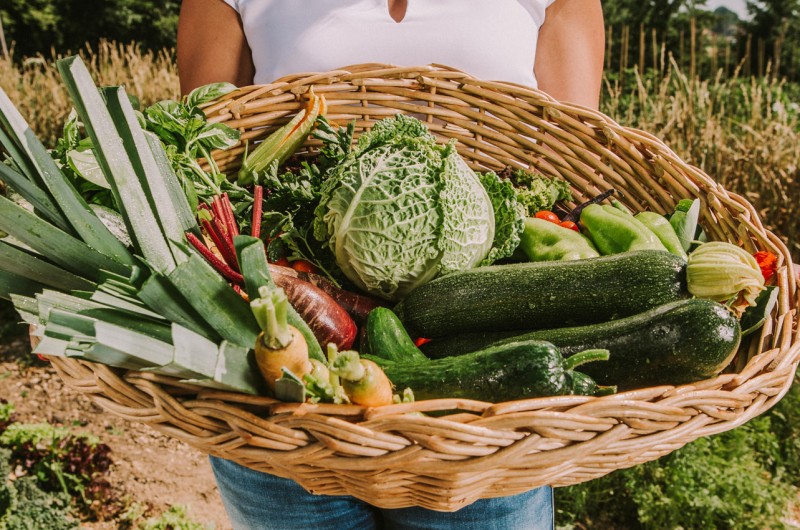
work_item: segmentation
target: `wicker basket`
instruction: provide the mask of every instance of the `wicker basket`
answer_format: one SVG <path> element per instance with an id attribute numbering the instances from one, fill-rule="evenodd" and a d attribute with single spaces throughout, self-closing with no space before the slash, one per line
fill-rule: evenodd
<path id="1" fill-rule="evenodd" d="M 504 83 L 480 81 L 453 69 L 437 66 L 401 68 L 370 63 L 319 74 L 298 74 L 265 86 L 247 87 L 205 108 L 210 120 L 241 129 L 243 139 L 257 140 L 284 123 L 306 104 L 310 88 L 327 98 L 329 119 L 342 124 L 355 119 L 358 133 L 378 120 L 399 112 L 419 115 L 442 142 L 456 137 L 460 154 L 475 168 L 532 167 L 545 174 L 569 179 L 576 200 L 612 187 L 624 192 L 623 201 L 634 208 L 666 212 L 681 198 L 700 197 L 703 203 L 703 223 L 711 239 L 735 242 L 750 251 L 768 250 L 778 255 L 778 307 L 759 334 L 744 342 L 728 373 L 691 385 L 648 388 L 605 397 L 565 396 L 493 404 L 466 400 L 443 399 L 369 409 L 348 405 L 285 404 L 272 399 L 199 389 L 166 377 L 140 372 L 119 372 L 102 365 L 55 357 L 52 363 L 69 386 L 89 394 L 99 406 L 123 418 L 143 422 L 198 449 L 265 472 L 293 479 L 317 494 L 349 494 L 381 507 L 396 508 L 415 505 L 450 512 L 479 499 L 520 493 L 545 484 L 560 486 L 578 483 L 660 457 L 697 438 L 735 428 L 773 406 L 790 387 L 800 356 L 800 335 L 797 324 L 798 294 L 787 248 L 763 226 L 753 206 L 740 197 L 725 191 L 704 173 L 680 160 L 672 151 L 651 134 L 622 127 L 598 112 L 557 102 L 539 91 Z M 234 170 L 244 148 L 215 155 L 222 169 Z M 439 413 L 430 415 L 407 414 L 418 411 Z"/>

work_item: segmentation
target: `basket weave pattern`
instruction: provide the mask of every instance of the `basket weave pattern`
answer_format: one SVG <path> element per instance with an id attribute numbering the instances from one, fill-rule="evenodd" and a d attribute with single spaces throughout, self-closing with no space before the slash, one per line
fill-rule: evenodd
<path id="1" fill-rule="evenodd" d="M 779 305 L 760 332 L 746 339 L 728 372 L 693 385 L 652 387 L 604 397 L 564 396 L 493 404 L 459 399 L 441 399 L 369 409 L 353 405 L 287 404 L 268 398 L 205 390 L 146 372 L 125 372 L 73 359 L 53 358 L 53 364 L 68 386 L 90 395 L 99 406 L 123 418 L 146 423 L 201 450 L 265 472 L 293 479 L 318 494 L 349 494 L 381 507 L 394 508 L 416 505 L 443 511 L 455 510 L 478 499 L 520 493 L 545 484 L 561 486 L 587 481 L 615 470 L 655 459 L 697 438 L 732 429 L 772 407 L 788 390 L 800 359 L 797 286 L 791 273 L 789 252 L 776 236 L 765 229 L 752 204 L 727 191 L 698 169 L 686 164 L 653 135 L 621 126 L 598 112 L 555 101 L 539 91 L 505 83 L 481 81 L 441 65 L 401 68 L 370 63 L 324 73 L 292 75 L 267 86 L 246 87 L 205 108 L 210 121 L 223 122 L 242 131 L 242 140 L 258 140 L 282 125 L 307 104 L 310 88 L 327 98 L 329 120 L 342 124 L 356 119 L 356 134 L 382 118 L 401 112 L 419 116 L 442 143 L 455 138 L 459 152 L 473 168 L 499 170 L 506 166 L 533 167 L 545 175 L 563 177 L 571 183 L 576 201 L 613 187 L 623 192 L 622 201 L 636 210 L 650 209 L 664 214 L 681 198 L 702 198 L 704 214 L 701 220 L 711 239 L 729 241 L 750 250 L 769 250 L 778 256 Z M 244 150 L 244 145 L 214 156 L 222 171 L 235 169 Z"/>

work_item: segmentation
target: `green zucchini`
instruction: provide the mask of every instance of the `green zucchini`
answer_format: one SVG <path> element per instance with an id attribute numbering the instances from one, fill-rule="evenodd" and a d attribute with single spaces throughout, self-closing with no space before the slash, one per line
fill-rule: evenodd
<path id="1" fill-rule="evenodd" d="M 511 264 L 481 267 L 436 278 L 413 291 L 394 309 L 411 335 L 432 338 L 467 332 L 544 329 L 596 323 L 636 314 L 668 302 L 688 297 L 686 286 L 686 261 L 668 252 L 648 250 L 578 260 Z"/>
<path id="2" fill-rule="evenodd" d="M 566 357 L 590 348 L 603 348 L 610 352 L 609 362 L 589 364 L 581 370 L 603 385 L 615 385 L 622 390 L 652 386 L 686 384 L 715 376 L 727 366 L 736 352 L 741 341 L 741 327 L 735 316 L 721 304 L 707 299 L 691 299 L 668 303 L 638 315 L 595 325 L 534 331 L 500 341 L 493 346 L 515 343 L 522 340 L 544 340 L 554 343 Z"/>
<path id="3" fill-rule="evenodd" d="M 411 388 L 417 400 L 444 398 L 462 398 L 493 402 L 501 402 L 527 398 L 574 394 L 581 392 L 593 392 L 598 388 L 588 378 L 582 375 L 577 377 L 574 368 L 584 363 L 608 359 L 608 351 L 594 350 L 579 353 L 566 360 L 552 343 L 536 340 L 522 340 L 492 347 L 462 356 L 435 360 L 421 359 L 398 362 L 367 355 L 363 356 L 379 364 L 396 388 Z"/>
<path id="4" fill-rule="evenodd" d="M 426 357 L 433 359 L 461 355 L 486 348 L 503 340 L 519 336 L 526 332 L 518 330 L 512 330 L 508 331 L 489 331 L 469 333 L 461 333 L 433 339 L 418 347 Z"/>
<path id="5" fill-rule="evenodd" d="M 371 355 L 388 360 L 401 362 L 415 360 L 419 361 L 427 360 L 426 356 L 419 350 L 405 330 L 399 319 L 389 308 L 378 307 L 369 312 L 365 325 L 365 334 L 360 347 L 361 353 Z"/>

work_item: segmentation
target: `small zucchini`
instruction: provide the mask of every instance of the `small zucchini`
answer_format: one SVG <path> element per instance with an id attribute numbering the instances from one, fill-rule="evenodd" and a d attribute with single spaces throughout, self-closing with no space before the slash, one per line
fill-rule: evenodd
<path id="1" fill-rule="evenodd" d="M 686 261 L 666 251 L 647 250 L 579 260 L 511 264 L 482 267 L 439 277 L 415 289 L 396 307 L 395 311 L 411 335 L 432 338 L 467 332 L 544 329 L 596 323 L 636 314 L 660 305 L 689 296 L 686 287 Z"/>
<path id="2" fill-rule="evenodd" d="M 365 332 L 361 347 L 362 353 L 372 355 L 387 360 L 401 362 L 415 360 L 427 360 L 426 356 L 418 349 L 404 328 L 398 317 L 389 308 L 377 307 L 368 314 L 365 325 Z"/>
<path id="3" fill-rule="evenodd" d="M 417 400 L 444 398 L 462 398 L 493 402 L 499 402 L 536 397 L 575 394 L 594 394 L 596 390 L 605 393 L 608 389 L 599 389 L 590 378 L 572 370 L 578 366 L 591 361 L 608 359 L 608 352 L 603 350 L 592 350 L 578 353 L 566 360 L 552 343 L 538 340 L 520 340 L 492 347 L 461 356 L 434 360 L 422 359 L 399 362 L 372 356 L 366 356 L 381 366 L 396 388 L 411 388 Z"/>

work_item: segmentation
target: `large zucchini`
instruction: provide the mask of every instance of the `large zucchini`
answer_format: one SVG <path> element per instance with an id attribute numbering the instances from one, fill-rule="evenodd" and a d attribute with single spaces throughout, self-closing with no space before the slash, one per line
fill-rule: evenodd
<path id="1" fill-rule="evenodd" d="M 685 270 L 686 261 L 666 251 L 640 251 L 572 261 L 521 263 L 483 267 L 439 277 L 412 291 L 394 310 L 412 335 L 432 338 L 467 332 L 544 329 L 596 323 L 636 314 L 665 303 L 687 297 Z"/>
<path id="2" fill-rule="evenodd" d="M 721 304 L 707 299 L 689 299 L 666 304 L 637 315 L 605 323 L 576 327 L 534 331 L 499 341 L 493 347 L 522 340 L 545 340 L 557 345 L 565 357 L 590 348 L 609 349 L 610 356 L 608 362 L 587 364 L 582 370 L 600 385 L 616 385 L 620 390 L 668 384 L 677 385 L 689 383 L 715 376 L 729 364 L 739 345 L 741 337 L 741 328 L 735 316 Z"/>

